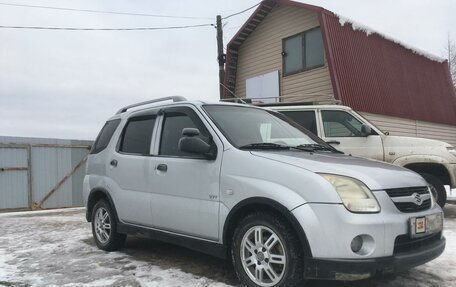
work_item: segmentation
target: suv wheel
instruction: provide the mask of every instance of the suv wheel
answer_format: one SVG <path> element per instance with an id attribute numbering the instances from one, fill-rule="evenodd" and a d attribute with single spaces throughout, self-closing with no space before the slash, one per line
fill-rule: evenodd
<path id="1" fill-rule="evenodd" d="M 420 174 L 428 183 L 430 187 L 432 193 L 437 203 L 443 208 L 446 202 L 447 198 L 447 196 L 445 188 L 441 180 L 434 176 L 429 174 L 423 173 L 424 174 Z"/>
<path id="2" fill-rule="evenodd" d="M 120 249 L 124 244 L 127 235 L 123 234 L 117 233 L 117 223 L 115 219 L 114 214 L 111 207 L 109 203 L 104 200 L 99 200 L 95 205 L 92 211 L 92 230 L 93 236 L 95 240 L 96 245 L 101 249 L 107 251 L 114 251 Z"/>
<path id="3" fill-rule="evenodd" d="M 294 232 L 288 223 L 280 218 L 267 213 L 258 212 L 247 215 L 240 223 L 234 233 L 232 248 L 232 258 L 235 270 L 241 282 L 245 286 L 259 286 L 263 287 L 276 286 L 302 286 L 304 279 L 303 259 L 299 241 Z"/>

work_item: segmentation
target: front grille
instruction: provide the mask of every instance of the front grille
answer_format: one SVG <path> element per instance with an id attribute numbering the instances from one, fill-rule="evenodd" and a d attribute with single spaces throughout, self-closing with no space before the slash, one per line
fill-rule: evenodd
<path id="1" fill-rule="evenodd" d="M 420 238 L 411 239 L 409 235 L 401 235 L 397 237 L 396 237 L 395 241 L 394 250 L 394 254 L 406 252 L 415 251 L 420 248 L 428 246 L 441 239 L 441 232 Z"/>
<path id="2" fill-rule="evenodd" d="M 426 201 L 425 199 L 421 205 L 416 205 L 416 204 L 411 202 L 407 202 L 395 203 L 396 207 L 402 212 L 406 212 L 408 213 L 421 211 L 429 209 L 431 206 L 431 199 L 427 199 Z"/>
<path id="3" fill-rule="evenodd" d="M 391 197 L 397 197 L 410 196 L 414 193 L 423 194 L 427 194 L 429 193 L 427 185 L 423 187 L 410 187 L 404 188 L 388 189 L 386 190 L 387 194 Z"/>
<path id="4" fill-rule="evenodd" d="M 395 202 L 401 197 L 410 197 L 414 194 L 425 195 L 430 195 L 427 185 L 423 187 L 411 187 L 403 188 L 389 189 L 385 190 L 390 197 L 397 208 L 402 212 L 410 213 L 413 212 L 417 212 L 429 209 L 431 206 L 431 198 L 426 199 L 422 201 L 421 205 L 417 204 L 412 200 L 404 202 Z"/>

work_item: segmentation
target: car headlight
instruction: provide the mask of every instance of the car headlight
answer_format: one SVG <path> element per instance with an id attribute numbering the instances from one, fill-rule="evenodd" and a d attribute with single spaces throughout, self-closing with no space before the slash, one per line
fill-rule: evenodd
<path id="1" fill-rule="evenodd" d="M 452 155 L 456 157 L 456 148 L 453 146 L 447 146 L 446 148 L 448 152 L 452 154 Z"/>
<path id="2" fill-rule="evenodd" d="M 349 211 L 357 213 L 376 213 L 380 211 L 380 207 L 376 199 L 373 194 L 365 184 L 358 180 L 348 177 L 330 174 L 319 174 L 324 178 L 333 186 L 339 195 L 344 205 Z"/>

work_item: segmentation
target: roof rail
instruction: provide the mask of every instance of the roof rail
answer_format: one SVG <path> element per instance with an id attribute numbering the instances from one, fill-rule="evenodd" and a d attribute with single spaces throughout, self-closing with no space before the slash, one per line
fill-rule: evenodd
<path id="1" fill-rule="evenodd" d="M 186 101 L 188 100 L 184 97 L 180 96 L 168 96 L 170 97 L 165 97 L 147 101 L 142 102 L 130 105 L 122 108 L 115 113 L 118 114 L 126 112 L 129 109 L 140 106 L 150 104 L 164 101 L 171 100 L 174 102 L 177 102 Z"/>
<path id="2" fill-rule="evenodd" d="M 309 105 L 330 104 L 334 104 L 336 105 L 341 104 L 341 101 L 333 98 L 335 96 L 324 94 L 316 94 L 307 94 L 304 96 L 315 96 L 322 97 L 322 99 L 316 100 L 303 100 L 303 95 L 297 95 L 274 97 L 253 97 L 249 98 L 243 97 L 228 98 L 220 99 L 221 102 L 229 102 L 238 103 L 249 104 L 257 106 L 270 106 L 293 105 Z M 272 100 L 274 102 L 269 102 Z"/>

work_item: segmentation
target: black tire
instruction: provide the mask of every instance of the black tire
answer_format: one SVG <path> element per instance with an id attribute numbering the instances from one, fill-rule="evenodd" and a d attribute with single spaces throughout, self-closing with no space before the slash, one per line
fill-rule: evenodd
<path id="1" fill-rule="evenodd" d="M 447 200 L 447 196 L 446 191 L 444 185 L 440 179 L 432 175 L 424 173 L 423 173 L 421 174 L 420 174 L 428 183 L 431 187 L 431 192 L 433 193 L 437 203 L 443 208 Z"/>
<path id="2" fill-rule="evenodd" d="M 241 282 L 242 286 L 254 287 L 265 286 L 256 284 L 254 280 L 248 274 L 242 263 L 241 249 L 243 238 L 255 227 L 265 227 L 273 231 L 277 236 L 283 246 L 283 252 L 286 259 L 286 263 L 285 268 L 281 267 L 279 272 L 283 275 L 280 280 L 272 286 L 289 287 L 301 286 L 305 285 L 304 272 L 304 257 L 300 242 L 297 236 L 289 223 L 283 219 L 278 215 L 265 212 L 255 212 L 249 214 L 240 221 L 234 233 L 232 242 L 231 251 L 232 259 L 235 271 L 238 277 Z M 258 258 L 259 252 L 255 251 L 256 255 L 248 250 L 248 253 L 251 258 Z M 260 262 L 255 259 L 255 262 L 267 264 L 272 261 L 265 260 Z M 265 271 L 261 271 L 265 277 L 272 278 Z M 256 264 L 250 268 L 257 269 Z M 251 275 L 256 276 L 251 273 Z"/>
<path id="3" fill-rule="evenodd" d="M 114 251 L 118 250 L 123 247 L 126 239 L 126 234 L 117 233 L 117 221 L 111 206 L 107 201 L 103 199 L 98 201 L 93 208 L 92 213 L 92 233 L 97 247 L 103 250 L 108 251 Z M 108 235 L 105 240 L 100 239 L 96 232 L 96 228 L 97 213 L 98 211 L 105 213 L 109 221 L 110 227 L 110 231 Z"/>

